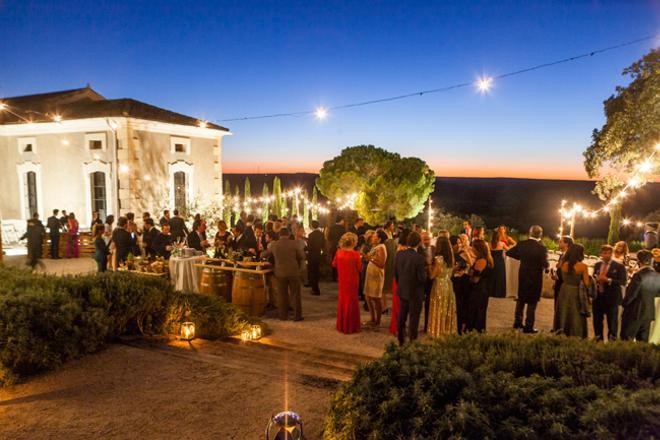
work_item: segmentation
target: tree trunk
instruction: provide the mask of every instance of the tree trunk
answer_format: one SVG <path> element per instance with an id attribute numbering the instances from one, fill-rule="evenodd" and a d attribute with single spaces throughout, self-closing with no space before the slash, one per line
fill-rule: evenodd
<path id="1" fill-rule="evenodd" d="M 622 209 L 620 204 L 616 204 L 609 210 L 610 219 L 610 223 L 608 235 L 608 243 L 612 245 L 619 241 L 620 226 L 621 220 L 621 213 Z"/>

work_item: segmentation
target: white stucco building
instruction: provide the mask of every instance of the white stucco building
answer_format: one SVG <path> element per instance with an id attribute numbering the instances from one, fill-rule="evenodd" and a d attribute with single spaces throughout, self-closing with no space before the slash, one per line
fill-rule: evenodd
<path id="1" fill-rule="evenodd" d="M 131 99 L 106 99 L 88 86 L 80 89 L 0 99 L 0 214 L 3 220 L 24 220 L 37 211 L 44 220 L 54 208 L 75 213 L 83 228 L 90 224 L 93 210 L 101 212 L 102 219 L 109 214 L 119 215 L 132 211 L 138 216 L 146 210 L 157 216 L 163 208 L 180 208 L 196 199 L 202 203 L 219 198 L 222 193 L 222 138 L 230 133 L 226 128 Z"/>

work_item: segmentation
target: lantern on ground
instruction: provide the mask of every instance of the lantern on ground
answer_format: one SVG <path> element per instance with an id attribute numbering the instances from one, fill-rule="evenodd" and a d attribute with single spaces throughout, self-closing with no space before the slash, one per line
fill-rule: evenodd
<path id="1" fill-rule="evenodd" d="M 260 326 L 258 325 L 253 325 L 251 328 L 251 338 L 252 340 L 256 340 L 260 339 L 262 335 L 262 331 Z"/>
<path id="2" fill-rule="evenodd" d="M 242 342 L 246 342 L 250 340 L 251 338 L 251 331 L 249 330 L 243 330 L 241 333 L 241 340 Z"/>
<path id="3" fill-rule="evenodd" d="M 183 340 L 190 341 L 195 338 L 195 326 L 193 322 L 185 322 L 181 324 L 180 338 Z"/>
<path id="4" fill-rule="evenodd" d="M 301 440 L 303 437 L 303 423 L 301 417 L 296 413 L 292 411 L 284 411 L 272 417 L 267 426 L 266 431 L 266 440 Z M 274 436 L 270 435 L 274 432 Z"/>

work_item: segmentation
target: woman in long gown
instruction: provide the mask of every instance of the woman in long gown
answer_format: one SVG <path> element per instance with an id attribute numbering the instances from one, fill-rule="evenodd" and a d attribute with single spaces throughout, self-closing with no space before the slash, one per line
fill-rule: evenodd
<path id="1" fill-rule="evenodd" d="M 436 243 L 436 256 L 431 271 L 431 276 L 434 280 L 430 300 L 430 306 L 428 334 L 432 337 L 437 337 L 446 334 L 452 334 L 457 332 L 456 298 L 454 293 L 451 279 L 454 262 L 453 252 L 449 239 L 444 236 L 440 236 Z"/>
<path id="2" fill-rule="evenodd" d="M 468 302 L 468 320 L 466 328 L 469 331 L 485 332 L 486 326 L 487 311 L 489 296 L 489 278 L 494 264 L 487 242 L 481 239 L 474 239 L 472 246 L 475 256 L 475 260 L 470 270 L 470 290 Z"/>
<path id="3" fill-rule="evenodd" d="M 588 334 L 587 325 L 587 318 L 589 311 L 588 305 L 586 299 L 586 294 L 580 293 L 580 284 L 582 281 L 588 288 L 590 281 L 587 264 L 581 263 L 584 258 L 584 249 L 582 245 L 578 244 L 573 244 L 568 249 L 559 270 L 561 270 L 562 281 L 556 304 L 554 322 L 555 333 L 578 337 L 587 338 Z"/>
<path id="4" fill-rule="evenodd" d="M 382 299 L 383 297 L 383 289 L 385 277 L 385 266 L 387 259 L 387 252 L 385 242 L 388 238 L 386 233 L 381 229 L 371 236 L 371 241 L 372 247 L 367 257 L 368 263 L 365 280 L 364 289 L 364 294 L 367 300 L 372 320 L 368 323 L 376 328 L 380 327 L 383 305 Z"/>
<path id="5" fill-rule="evenodd" d="M 490 293 L 492 297 L 505 298 L 507 293 L 506 284 L 506 270 L 504 254 L 508 249 L 516 244 L 515 240 L 514 240 L 508 236 L 506 228 L 504 225 L 500 225 L 493 233 L 491 241 L 491 253 L 494 265 L 491 278 L 491 291 Z"/>
<path id="6" fill-rule="evenodd" d="M 332 263 L 333 267 L 337 269 L 338 277 L 338 305 L 336 326 L 338 331 L 347 334 L 355 333 L 360 331 L 360 313 L 358 297 L 358 293 L 362 263 L 362 257 L 360 253 L 354 250 L 357 243 L 357 236 L 350 232 L 343 235 L 340 241 L 340 247 L 337 251 Z"/>
<path id="7" fill-rule="evenodd" d="M 67 254 L 67 258 L 79 258 L 79 245 L 78 240 L 79 228 L 79 224 L 75 217 L 75 213 L 69 213 L 68 226 Z"/>

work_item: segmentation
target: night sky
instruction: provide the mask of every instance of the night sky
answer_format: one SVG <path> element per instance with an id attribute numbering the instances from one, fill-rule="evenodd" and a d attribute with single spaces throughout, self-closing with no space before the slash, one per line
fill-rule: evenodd
<path id="1" fill-rule="evenodd" d="M 293 2 L 109 1 L 0 1 L 0 97 L 84 87 L 87 83 L 108 98 L 128 97 L 211 121 L 237 117 L 328 107 L 475 80 L 481 75 L 494 75 L 660 33 L 660 1 L 491 1 Z M 582 60 L 495 82 L 492 92 L 484 96 L 471 87 L 401 101 L 332 112 L 324 122 L 310 116 L 221 123 L 235 134 L 224 141 L 224 171 L 229 172 L 315 172 L 345 146 L 371 143 L 405 155 L 422 157 L 442 176 L 569 178 L 587 178 L 582 167 L 582 152 L 589 143 L 591 131 L 603 123 L 602 103 L 623 80 L 620 71 L 660 43 L 659 38 Z"/>

